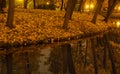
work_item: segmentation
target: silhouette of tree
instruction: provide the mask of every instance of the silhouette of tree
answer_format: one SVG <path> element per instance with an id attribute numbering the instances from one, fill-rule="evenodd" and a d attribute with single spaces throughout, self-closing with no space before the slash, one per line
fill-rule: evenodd
<path id="1" fill-rule="evenodd" d="M 24 0 L 24 9 L 27 9 L 28 0 Z"/>
<path id="2" fill-rule="evenodd" d="M 36 0 L 33 0 L 33 8 L 36 9 Z"/>
<path id="3" fill-rule="evenodd" d="M 13 28 L 13 24 L 14 16 L 14 11 L 15 1 L 14 0 L 10 0 L 9 3 L 8 14 L 7 23 L 6 23 L 9 28 Z"/>
<path id="4" fill-rule="evenodd" d="M 86 0 L 80 0 L 79 2 L 79 6 L 78 11 L 82 12 L 84 5 Z"/>
<path id="5" fill-rule="evenodd" d="M 3 9 L 4 8 L 6 7 L 6 0 L 0 0 L 0 13 L 3 13 L 4 12 Z"/>
<path id="6" fill-rule="evenodd" d="M 63 10 L 63 6 L 64 2 L 65 1 L 61 0 L 61 6 L 60 10 L 62 11 Z"/>
<path id="7" fill-rule="evenodd" d="M 69 0 L 67 4 L 67 7 L 66 12 L 64 18 L 63 28 L 66 29 L 68 28 L 68 25 L 69 21 L 71 18 L 75 5 L 77 1 L 78 0 Z"/>
<path id="8" fill-rule="evenodd" d="M 108 9 L 107 14 L 104 20 L 106 22 L 108 22 L 108 20 L 113 11 L 115 6 L 116 6 L 117 0 L 108 0 Z"/>
<path id="9" fill-rule="evenodd" d="M 91 22 L 95 24 L 96 22 L 97 17 L 99 12 L 101 11 L 102 5 L 104 1 L 105 0 L 97 0 L 96 8 L 93 18 Z"/>

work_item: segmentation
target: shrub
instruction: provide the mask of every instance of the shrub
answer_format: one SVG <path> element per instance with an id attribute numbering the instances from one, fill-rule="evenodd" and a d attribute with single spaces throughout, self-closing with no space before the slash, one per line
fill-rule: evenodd
<path id="1" fill-rule="evenodd" d="M 48 4 L 50 5 L 45 4 L 41 4 L 36 7 L 39 9 L 46 9 L 55 10 L 55 7 L 57 7 L 53 4 Z"/>

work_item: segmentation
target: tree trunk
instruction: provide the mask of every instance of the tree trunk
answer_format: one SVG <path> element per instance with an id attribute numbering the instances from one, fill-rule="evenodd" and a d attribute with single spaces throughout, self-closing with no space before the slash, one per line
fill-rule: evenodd
<path id="1" fill-rule="evenodd" d="M 3 13 L 4 12 L 3 9 L 4 8 L 6 7 L 6 0 L 0 0 L 0 13 Z"/>
<path id="2" fill-rule="evenodd" d="M 107 46 L 108 50 L 109 56 L 111 63 L 112 69 L 112 73 L 110 74 L 116 74 L 116 69 L 114 56 L 112 50 L 112 48 L 109 42 L 109 41 L 108 37 L 109 39 L 108 35 L 104 35 L 106 41 L 106 45 L 104 46 Z"/>
<path id="3" fill-rule="evenodd" d="M 60 1 L 62 2 L 60 10 L 62 11 L 63 10 L 63 6 L 64 2 L 63 0 Z"/>
<path id="4" fill-rule="evenodd" d="M 12 61 L 13 60 L 12 53 L 9 53 L 9 50 L 11 49 L 7 49 L 7 53 L 9 54 L 6 54 L 6 64 L 7 70 L 7 74 L 13 74 L 13 69 L 12 68 L 13 64 Z"/>
<path id="5" fill-rule="evenodd" d="M 82 57 L 82 41 L 80 41 L 76 44 L 78 44 L 78 53 L 80 56 L 80 61 L 83 60 Z"/>
<path id="6" fill-rule="evenodd" d="M 63 29 L 67 29 L 68 27 L 69 19 L 72 6 L 71 7 L 72 0 L 69 0 L 67 4 L 67 5 L 66 9 L 67 7 L 66 12 L 64 18 Z"/>
<path id="7" fill-rule="evenodd" d="M 6 0 L 0 0 L 0 12 L 3 12 L 3 8 L 6 8 Z"/>
<path id="8" fill-rule="evenodd" d="M 73 0 L 68 0 L 67 5 L 65 10 L 66 10 L 67 13 L 68 9 L 70 12 L 70 8 L 72 1 Z M 67 15 L 67 14 L 66 12 L 64 16 L 65 18 Z"/>
<path id="9" fill-rule="evenodd" d="M 66 57 L 66 58 L 64 58 L 64 61 L 65 61 L 64 66 L 65 68 L 63 69 L 65 72 L 62 73 L 65 74 L 67 69 L 66 67 L 68 67 L 68 69 L 70 74 L 75 74 L 75 67 L 74 67 L 73 59 L 72 59 L 72 49 L 70 44 L 64 44 L 64 45 L 62 45 L 62 47 L 64 49 L 64 57 Z M 65 60 L 66 60 L 66 61 Z M 65 67 L 66 66 L 66 67 Z"/>
<path id="10" fill-rule="evenodd" d="M 68 65 L 70 74 L 75 74 L 75 69 L 72 56 L 72 49 L 70 44 L 66 44 L 68 55 L 67 53 Z"/>
<path id="11" fill-rule="evenodd" d="M 80 0 L 79 5 L 78 11 L 82 12 L 83 0 Z"/>
<path id="12" fill-rule="evenodd" d="M 105 0 L 98 0 L 96 5 L 97 7 L 94 14 L 93 18 L 91 22 L 95 24 L 96 24 L 96 21 L 98 14 L 101 10 L 102 5 L 104 1 Z"/>
<path id="13" fill-rule="evenodd" d="M 3 12 L 2 4 L 2 0 L 0 0 L 0 13 Z"/>
<path id="14" fill-rule="evenodd" d="M 36 9 L 36 0 L 33 0 L 33 8 Z"/>
<path id="15" fill-rule="evenodd" d="M 24 0 L 24 9 L 27 9 L 28 0 Z"/>
<path id="16" fill-rule="evenodd" d="M 65 45 L 60 46 L 62 47 L 63 57 L 63 74 L 66 74 L 67 72 L 68 66 L 67 62 L 68 62 L 67 58 L 67 54 L 68 54 L 66 49 L 65 46 Z"/>
<path id="17" fill-rule="evenodd" d="M 109 46 L 108 45 L 109 49 L 108 47 L 109 57 L 111 61 L 112 69 L 112 74 L 116 74 L 116 69 L 115 64 L 114 57 L 112 53 L 111 47 Z"/>
<path id="18" fill-rule="evenodd" d="M 6 8 L 6 0 L 2 0 L 2 7 L 5 8 Z"/>
<path id="19" fill-rule="evenodd" d="M 66 12 L 64 17 L 65 17 L 63 25 L 63 29 L 67 29 L 68 28 L 68 24 L 73 12 L 75 5 L 77 1 L 77 0 L 72 1 L 74 0 L 69 0 L 67 4 L 67 7 Z"/>
<path id="20" fill-rule="evenodd" d="M 7 23 L 6 23 L 9 28 L 13 28 L 14 15 L 14 0 L 9 0 L 9 5 L 8 12 Z"/>
<path id="21" fill-rule="evenodd" d="M 111 4 L 107 4 L 109 5 L 108 9 L 107 14 L 104 20 L 106 22 L 108 22 L 108 20 L 111 14 L 112 14 L 112 10 L 113 12 L 115 5 L 116 7 L 117 0 L 114 0 L 112 4 L 111 3 L 112 2 L 108 2 Z"/>
<path id="22" fill-rule="evenodd" d="M 108 11 L 109 9 L 112 5 L 113 4 L 113 0 L 108 0 Z"/>
<path id="23" fill-rule="evenodd" d="M 96 55 L 97 57 L 95 49 L 96 45 L 96 41 L 93 37 L 93 39 L 91 39 L 92 47 L 92 51 L 94 63 L 94 69 L 95 73 L 93 74 L 98 74 L 98 67 L 97 63 L 97 59 Z"/>
<path id="24" fill-rule="evenodd" d="M 74 9 L 76 4 L 77 0 L 74 0 L 72 4 L 72 6 L 70 14 L 69 20 L 71 20 Z"/>
<path id="25" fill-rule="evenodd" d="M 105 45 L 104 49 L 104 53 L 103 60 L 103 68 L 106 68 L 106 57 L 107 49 Z"/>
<path id="26" fill-rule="evenodd" d="M 88 40 L 86 40 L 86 44 L 85 55 L 85 61 L 84 59 L 85 63 L 84 61 L 84 67 L 86 67 L 87 62 L 88 50 Z"/>
<path id="27" fill-rule="evenodd" d="M 30 68 L 30 64 L 28 52 L 25 53 L 26 61 L 26 74 L 31 74 Z"/>

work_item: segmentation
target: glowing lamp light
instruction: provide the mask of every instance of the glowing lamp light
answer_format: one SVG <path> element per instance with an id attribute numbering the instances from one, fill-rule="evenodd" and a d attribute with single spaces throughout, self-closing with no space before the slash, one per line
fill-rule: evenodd
<path id="1" fill-rule="evenodd" d="M 48 5 L 51 3 L 47 2 L 45 3 Z"/>
<path id="2" fill-rule="evenodd" d="M 18 2 L 23 2 L 23 0 L 18 0 Z"/>
<path id="3" fill-rule="evenodd" d="M 89 9 L 89 5 L 87 5 L 86 4 L 85 9 Z"/>
<path id="4" fill-rule="evenodd" d="M 118 10 L 120 10 L 120 6 L 119 5 Z"/>
<path id="5" fill-rule="evenodd" d="M 120 26 L 120 22 L 117 22 L 116 24 L 118 29 Z"/>
<path id="6" fill-rule="evenodd" d="M 92 8 L 93 10 L 94 6 L 93 3 L 92 5 L 91 3 L 90 8 Z"/>

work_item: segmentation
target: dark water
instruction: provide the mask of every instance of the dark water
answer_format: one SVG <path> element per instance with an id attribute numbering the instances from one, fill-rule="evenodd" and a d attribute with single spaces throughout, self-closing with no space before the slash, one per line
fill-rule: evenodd
<path id="1" fill-rule="evenodd" d="M 65 64 L 65 60 L 69 57 L 66 57 L 66 51 L 68 55 L 68 53 L 63 46 L 64 44 L 65 46 L 66 42 L 65 44 L 61 43 L 63 44 L 55 45 L 41 45 L 31 46 L 25 47 L 13 48 L 10 50 L 14 50 L 13 55 L 12 63 L 13 62 L 12 68 L 13 74 L 65 74 L 64 72 L 63 72 L 66 67 L 66 74 L 71 74 L 70 73 L 69 67 L 67 64 L 71 61 L 67 61 Z M 105 42 L 104 38 L 100 37 L 94 37 L 93 39 L 89 38 L 81 40 L 75 42 L 67 43 L 68 45 L 69 43 L 70 47 L 69 49 L 73 49 L 69 51 L 72 53 L 72 57 L 69 58 L 72 58 L 74 67 L 76 74 L 94 74 L 95 70 L 95 65 L 96 63 L 94 61 L 98 60 L 97 61 L 98 72 L 101 74 L 111 74 L 112 70 L 111 61 L 109 58 L 108 51 L 104 57 L 105 48 L 107 45 L 103 42 Z M 0 58 L 0 74 L 6 74 L 7 68 L 6 63 L 10 63 L 6 61 L 5 55 L 1 55 Z M 116 68 L 117 74 L 119 74 L 120 66 L 120 61 L 119 57 L 120 53 L 120 49 L 118 48 L 113 48 L 114 50 L 114 58 L 118 58 L 113 60 L 115 60 L 114 63 L 116 63 Z M 114 36 L 114 37 L 109 36 L 110 40 L 114 40 L 115 41 L 119 44 L 120 42 L 119 38 Z M 106 58 L 106 69 L 104 69 L 104 67 L 103 60 L 105 56 Z M 94 53 L 93 52 L 92 48 L 96 48 L 95 49 Z M 97 54 L 94 54 L 95 52 Z M 94 58 L 95 58 L 97 59 L 95 60 Z M 107 40 L 109 40 L 108 38 Z M 95 57 L 93 56 L 97 56 Z"/>

